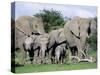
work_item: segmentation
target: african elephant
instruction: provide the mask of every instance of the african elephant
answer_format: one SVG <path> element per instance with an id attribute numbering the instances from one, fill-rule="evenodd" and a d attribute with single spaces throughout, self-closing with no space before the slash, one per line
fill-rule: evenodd
<path id="1" fill-rule="evenodd" d="M 44 34 L 45 32 L 42 19 L 41 18 L 26 16 L 21 16 L 18 18 L 17 19 L 14 24 L 14 27 L 12 24 L 13 28 L 12 34 L 14 31 L 14 34 L 13 34 L 15 37 L 16 38 L 12 40 L 16 41 L 14 42 L 15 44 L 15 49 L 14 47 L 15 51 L 17 49 L 21 50 L 19 51 L 23 53 L 22 57 L 23 55 L 25 58 L 26 54 L 26 53 L 23 48 L 23 43 L 27 37 L 28 35 L 29 37 L 32 33 L 33 31 L 34 34 L 38 34 L 36 33 L 40 34 Z M 24 64 L 24 58 L 22 58 L 23 62 L 22 64 Z"/>
<path id="2" fill-rule="evenodd" d="M 74 17 L 76 18 L 74 18 L 67 22 L 66 23 L 64 26 L 64 33 L 67 41 L 70 47 L 72 47 L 76 46 L 78 50 L 78 56 L 81 58 L 84 56 L 85 59 L 86 55 L 84 51 L 85 47 L 86 39 L 90 37 L 89 36 L 95 31 L 93 31 L 93 27 L 97 26 L 96 25 L 96 23 L 94 19 L 84 18 Z"/>
<path id="3" fill-rule="evenodd" d="M 31 37 L 29 36 L 28 35 L 23 43 L 23 47 L 27 54 L 26 56 L 26 60 L 29 55 L 30 59 L 31 63 L 32 63 L 34 55 L 33 44 L 34 46 L 34 39 Z"/>
<path id="4" fill-rule="evenodd" d="M 56 63 L 62 63 L 60 64 L 65 63 L 66 57 L 66 44 L 60 44 L 62 45 L 58 45 L 55 50 L 55 59 Z"/>
<path id="5" fill-rule="evenodd" d="M 51 58 L 51 62 L 54 63 L 55 62 L 54 58 L 55 60 L 55 50 L 57 46 L 62 44 L 65 43 L 66 43 L 66 41 L 65 36 L 63 30 L 65 29 L 61 28 L 60 29 L 54 30 L 52 30 L 49 34 L 49 41 L 48 46 L 49 58 Z"/>
<path id="6" fill-rule="evenodd" d="M 33 56 L 31 56 L 34 59 L 34 63 L 40 63 L 41 62 L 41 63 L 45 63 L 45 54 L 46 54 L 47 46 L 48 45 L 48 39 L 49 39 L 49 37 L 48 34 L 36 35 L 36 34 L 32 34 L 30 37 L 28 37 L 26 40 L 28 41 L 26 43 L 27 45 L 26 45 L 26 49 L 27 47 L 30 48 L 30 51 L 28 50 L 29 54 L 32 54 Z M 40 60 L 40 62 L 38 60 Z M 31 49 L 31 48 L 33 48 Z M 27 39 L 28 39 L 28 40 Z"/>

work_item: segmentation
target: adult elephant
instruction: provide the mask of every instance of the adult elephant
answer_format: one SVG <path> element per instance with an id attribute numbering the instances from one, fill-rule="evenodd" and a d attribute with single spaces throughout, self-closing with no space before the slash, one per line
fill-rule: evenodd
<path id="1" fill-rule="evenodd" d="M 53 30 L 49 33 L 49 39 L 48 48 L 49 58 L 50 58 L 52 63 L 55 63 L 55 53 L 56 51 L 54 50 L 58 50 L 55 48 L 60 45 L 65 43 L 66 45 L 66 39 L 64 33 L 64 29 L 63 28 L 59 28 L 61 29 Z"/>
<path id="2" fill-rule="evenodd" d="M 26 55 L 26 53 L 23 48 L 23 43 L 27 37 L 28 35 L 29 37 L 32 33 L 33 31 L 34 34 L 38 34 L 36 33 L 40 34 L 44 34 L 45 32 L 42 19 L 40 18 L 28 16 L 21 16 L 18 18 L 17 19 L 15 22 L 15 26 L 12 28 L 16 29 L 13 31 L 15 34 L 15 39 L 13 39 L 15 42 L 14 41 L 15 45 L 15 50 L 19 50 L 22 54 L 22 62 L 20 61 L 22 64 L 25 64 L 25 58 L 24 58 Z"/>
<path id="3" fill-rule="evenodd" d="M 83 58 L 83 55 L 85 59 L 86 55 L 85 53 L 84 53 L 86 41 L 87 37 L 88 39 L 89 37 L 94 31 L 93 27 L 97 26 L 96 25 L 96 23 L 94 19 L 84 18 L 82 18 L 76 17 L 72 19 L 65 24 L 64 29 L 64 33 L 67 41 L 70 47 L 72 47 L 76 46 L 78 50 L 78 56 L 81 58 Z"/>

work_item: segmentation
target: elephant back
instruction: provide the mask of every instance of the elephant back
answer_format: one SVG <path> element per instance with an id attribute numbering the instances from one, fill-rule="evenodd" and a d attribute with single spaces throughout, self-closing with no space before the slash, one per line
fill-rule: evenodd
<path id="1" fill-rule="evenodd" d="M 65 35 L 64 32 L 64 28 L 61 28 L 57 31 L 59 31 L 58 36 L 58 40 L 57 38 L 58 43 L 60 43 L 66 41 Z"/>

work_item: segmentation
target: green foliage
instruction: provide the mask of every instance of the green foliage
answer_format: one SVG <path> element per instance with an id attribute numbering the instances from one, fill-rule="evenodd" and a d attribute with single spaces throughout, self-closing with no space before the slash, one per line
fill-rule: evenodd
<path id="1" fill-rule="evenodd" d="M 50 10 L 44 10 L 46 9 L 42 10 L 43 11 L 34 15 L 34 16 L 38 17 L 42 17 L 44 25 L 44 28 L 46 32 L 50 32 L 51 30 L 63 27 L 64 23 L 65 24 L 62 14 L 58 11 L 52 9 Z"/>
<path id="2" fill-rule="evenodd" d="M 88 40 L 87 38 L 87 43 L 89 43 L 91 48 L 91 49 L 96 50 L 97 50 L 97 32 L 95 32 Z"/>

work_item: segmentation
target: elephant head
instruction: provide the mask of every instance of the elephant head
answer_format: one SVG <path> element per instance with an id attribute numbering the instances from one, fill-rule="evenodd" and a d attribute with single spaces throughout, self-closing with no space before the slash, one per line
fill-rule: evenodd
<path id="1" fill-rule="evenodd" d="M 82 18 L 76 17 L 66 23 L 64 27 L 64 31 L 66 38 L 66 39 L 68 42 L 70 46 L 77 46 L 77 47 L 80 53 L 81 52 L 82 52 L 85 56 L 84 52 L 81 51 L 83 50 L 84 50 L 87 37 L 88 39 L 89 37 L 94 31 L 93 32 L 93 27 L 97 26 L 96 25 L 96 23 L 94 19 Z"/>
<path id="2" fill-rule="evenodd" d="M 15 23 L 16 27 L 17 28 L 21 30 L 28 35 L 31 35 L 32 31 L 34 33 L 44 34 L 45 32 L 42 19 L 39 17 L 23 16 L 20 16 L 16 21 Z"/>
<path id="3" fill-rule="evenodd" d="M 16 42 L 15 46 L 20 48 L 22 51 L 23 47 L 22 45 L 27 35 L 32 35 L 30 34 L 35 33 L 44 34 L 45 32 L 43 25 L 42 19 L 40 18 L 28 16 L 20 16 L 15 22 L 15 44 Z"/>
<path id="4" fill-rule="evenodd" d="M 73 34 L 74 35 L 79 38 L 86 37 L 88 38 L 90 35 L 92 31 L 93 34 L 94 30 L 95 28 L 96 30 L 96 23 L 94 19 L 82 18 L 77 17 L 73 18 L 70 22 L 69 27 L 70 30 Z"/>
<path id="5" fill-rule="evenodd" d="M 42 19 L 41 17 L 33 17 L 33 20 L 31 20 L 30 24 L 32 28 L 32 32 L 35 33 L 44 34 L 45 32 Z"/>
<path id="6" fill-rule="evenodd" d="M 27 51 L 31 51 L 34 41 L 33 40 L 29 35 L 25 40 L 23 44 L 24 50 Z"/>

